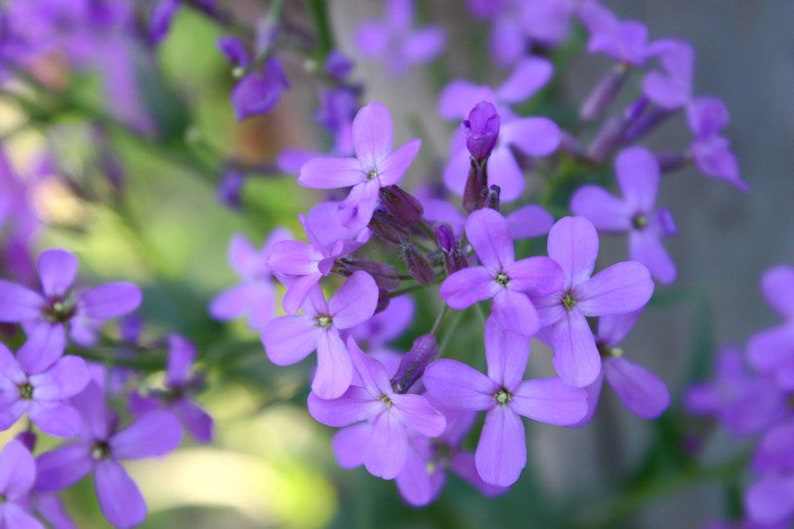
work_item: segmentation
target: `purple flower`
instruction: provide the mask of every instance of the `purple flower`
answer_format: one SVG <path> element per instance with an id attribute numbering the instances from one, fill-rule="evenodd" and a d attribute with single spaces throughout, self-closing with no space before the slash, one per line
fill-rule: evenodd
<path id="1" fill-rule="evenodd" d="M 348 256 L 362 245 L 369 237 L 369 230 L 361 227 L 348 227 L 343 225 L 337 203 L 323 202 L 314 207 L 307 216 L 299 215 L 299 219 L 310 242 L 305 242 L 287 239 L 276 242 L 266 257 L 267 266 L 288 286 L 283 301 L 285 312 L 292 314 L 299 309 L 310 289 L 324 277 L 329 275 L 338 259 Z"/>
<path id="2" fill-rule="evenodd" d="M 290 234 L 285 228 L 277 228 L 270 235 L 260 250 L 255 249 L 243 235 L 237 234 L 232 237 L 228 250 L 228 261 L 238 275 L 242 280 L 240 284 L 221 293 L 212 300 L 208 309 L 213 318 L 221 320 L 229 320 L 247 316 L 249 327 L 253 330 L 259 330 L 271 319 L 275 316 L 277 308 L 277 299 L 275 287 L 275 276 L 267 261 L 277 242 L 290 239 Z"/>
<path id="3" fill-rule="evenodd" d="M 689 412 L 695 415 L 715 415 L 722 425 L 734 436 L 745 436 L 758 433 L 770 427 L 786 415 L 785 407 L 785 394 L 774 384 L 770 384 L 768 379 L 748 371 L 742 351 L 738 347 L 729 346 L 722 349 L 717 357 L 716 370 L 711 381 L 693 385 L 687 391 L 684 398 L 684 405 Z"/>
<path id="4" fill-rule="evenodd" d="M 429 394 L 444 406 L 461 409 L 487 411 L 484 424 L 475 454 L 476 468 L 485 482 L 501 486 L 509 486 L 517 480 L 526 463 L 526 439 L 521 416 L 552 424 L 569 425 L 578 422 L 587 412 L 587 397 L 584 390 L 567 385 L 560 378 L 553 378 L 522 381 L 529 354 L 529 338 L 500 328 L 491 317 L 485 326 L 485 346 L 488 371 L 487 376 L 467 365 L 451 359 L 436 360 L 426 368 L 423 382 Z"/>
<path id="5" fill-rule="evenodd" d="M 591 222 L 583 217 L 565 217 L 557 222 L 550 230 L 548 240 L 548 253 L 562 268 L 565 277 L 563 287 L 546 297 L 532 297 L 539 312 L 542 331 L 554 349 L 553 361 L 558 373 L 568 383 L 581 387 L 591 385 L 599 374 L 601 366 L 600 356 L 586 318 L 611 314 L 624 314 L 642 308 L 652 296 L 654 285 L 648 269 L 640 263 L 630 261 L 618 263 L 610 266 L 591 277 L 595 267 L 599 243 L 597 232 Z"/>
<path id="6" fill-rule="evenodd" d="M 690 147 L 690 153 L 698 169 L 708 176 L 724 180 L 743 191 L 748 191 L 749 187 L 740 177 L 738 164 L 727 139 L 719 134 L 724 127 L 728 124 L 729 118 L 728 110 L 720 99 L 713 97 L 699 97 L 690 102 L 686 109 L 688 125 L 695 136 Z"/>
<path id="7" fill-rule="evenodd" d="M 0 505 L 0 527 L 11 529 L 44 529 L 44 525 L 34 518 L 29 512 L 29 497 L 36 478 L 36 468 L 34 459 L 29 450 L 19 440 L 13 439 L 5 445 L 0 453 L 0 498 L 4 498 Z"/>
<path id="8" fill-rule="evenodd" d="M 71 288 L 77 273 L 78 262 L 73 254 L 61 249 L 49 249 L 40 254 L 37 264 L 42 288 L 41 293 L 8 281 L 0 280 L 0 321 L 25 323 L 29 339 L 48 342 L 52 348 L 63 350 L 66 340 L 66 326 L 69 326 L 71 338 L 80 345 L 91 346 L 96 340 L 96 330 L 104 320 L 121 316 L 135 310 L 141 302 L 142 295 L 140 289 L 134 284 L 126 282 L 109 283 L 82 290 Z"/>
<path id="9" fill-rule="evenodd" d="M 422 141 L 414 138 L 392 153 L 392 119 L 386 107 L 379 103 L 371 103 L 359 110 L 354 119 L 352 134 L 356 158 L 335 158 L 321 157 L 310 160 L 301 168 L 298 183 L 309 188 L 331 189 L 352 186 L 347 198 L 339 205 L 344 217 L 343 223 L 348 226 L 364 227 L 369 222 L 378 200 L 380 188 L 398 183 L 417 153 Z"/>
<path id="10" fill-rule="evenodd" d="M 481 209 L 472 213 L 466 220 L 466 234 L 482 265 L 460 270 L 449 276 L 440 287 L 440 295 L 449 306 L 457 310 L 464 309 L 479 301 L 493 298 L 492 313 L 503 327 L 528 336 L 534 335 L 538 328 L 538 314 L 527 294 L 532 293 L 543 295 L 557 290 L 563 285 L 559 266 L 547 257 L 532 257 L 515 261 L 513 243 L 507 220 L 492 209 Z"/>
<path id="11" fill-rule="evenodd" d="M 375 313 L 378 297 L 378 288 L 373 278 L 365 272 L 358 271 L 352 274 L 334 295 L 326 302 L 319 284 L 315 284 L 309 292 L 301 314 L 276 317 L 262 328 L 261 338 L 268 356 L 276 365 L 288 365 L 300 361 L 313 351 L 317 351 L 317 368 L 311 388 L 321 398 L 333 399 L 343 394 L 353 381 L 353 367 L 349 353 L 340 334 L 342 330 L 349 329 L 367 320 Z"/>
<path id="12" fill-rule="evenodd" d="M 781 389 L 790 390 L 794 389 L 794 267 L 787 265 L 778 265 L 767 270 L 763 275 L 761 287 L 767 301 L 784 319 L 783 323 L 760 331 L 751 337 L 747 344 L 747 352 L 750 363 L 758 372 L 771 377 Z"/>
<path id="13" fill-rule="evenodd" d="M 466 145 L 468 150 L 471 155 L 478 163 L 482 163 L 487 160 L 496 144 L 499 132 L 500 118 L 493 104 L 486 101 L 482 101 L 475 106 L 469 114 L 468 119 L 463 121 L 464 130 L 466 137 Z"/>
<path id="14" fill-rule="evenodd" d="M 79 433 L 81 425 L 80 414 L 68 403 L 68 399 L 83 390 L 90 380 L 88 368 L 82 358 L 70 355 L 61 357 L 59 350 L 41 350 L 42 344 L 29 341 L 18 350 L 16 359 L 7 348 L 0 343 L 0 430 L 8 430 L 26 411 L 33 423 L 46 433 L 60 437 L 72 437 Z"/>
<path id="15" fill-rule="evenodd" d="M 653 70 L 646 75 L 643 84 L 643 92 L 652 101 L 664 108 L 670 110 L 682 107 L 690 101 L 692 92 L 695 58 L 693 48 L 688 42 L 670 39 L 655 42 L 653 53 L 659 55 L 663 71 Z"/>
<path id="16" fill-rule="evenodd" d="M 146 515 L 146 506 L 141 492 L 118 461 L 161 456 L 175 449 L 181 440 L 181 428 L 178 421 L 169 413 L 158 410 L 146 414 L 124 429 L 116 431 L 115 426 L 116 420 L 107 412 L 104 395 L 96 384 L 91 383 L 83 392 L 73 398 L 73 403 L 82 413 L 84 426 L 79 440 L 61 446 L 37 457 L 38 474 L 35 485 L 36 490 L 42 492 L 53 492 L 71 486 L 88 474 L 93 472 L 95 488 L 101 509 L 108 521 L 116 527 L 127 528 L 141 523 Z"/>
<path id="17" fill-rule="evenodd" d="M 588 218 L 599 232 L 627 232 L 629 236 L 629 258 L 647 266 L 652 275 L 664 283 L 670 283 L 676 279 L 676 266 L 660 242 L 661 237 L 674 235 L 677 231 L 669 209 L 654 209 L 660 175 L 659 166 L 653 154 L 642 146 L 622 150 L 615 162 L 616 179 L 623 196 L 622 200 L 611 195 L 601 187 L 589 185 L 580 187 L 572 197 L 570 207 L 573 214 Z"/>
<path id="18" fill-rule="evenodd" d="M 185 429 L 191 433 L 195 440 L 201 443 L 207 443 L 212 441 L 213 433 L 213 420 L 189 395 L 202 387 L 205 379 L 191 370 L 196 356 L 196 350 L 193 344 L 179 335 L 173 334 L 168 337 L 168 357 L 165 376 L 164 388 L 152 391 L 148 397 L 136 392 L 130 394 L 130 409 L 139 416 L 156 409 L 163 409 L 170 412 L 179 419 Z"/>
<path id="19" fill-rule="evenodd" d="M 377 360 L 365 354 L 351 337 L 348 341 L 348 348 L 359 379 L 338 398 L 326 401 L 314 392 L 309 395 L 308 408 L 311 415 L 320 422 L 329 426 L 350 428 L 339 433 L 333 442 L 342 466 L 356 466 L 362 462 L 370 473 L 384 479 L 394 479 L 406 465 L 409 449 L 409 435 L 418 434 L 427 437 L 438 437 L 445 429 L 445 418 L 422 395 L 397 393 L 392 387 L 385 367 Z"/>
<path id="20" fill-rule="evenodd" d="M 412 66 L 431 61 L 439 55 L 446 43 L 446 36 L 444 30 L 437 26 L 413 27 L 413 0 L 387 0 L 385 16 L 382 21 L 368 20 L 361 23 L 354 35 L 356 46 L 361 54 L 366 58 L 382 60 L 389 73 L 395 77 L 403 76 Z"/>

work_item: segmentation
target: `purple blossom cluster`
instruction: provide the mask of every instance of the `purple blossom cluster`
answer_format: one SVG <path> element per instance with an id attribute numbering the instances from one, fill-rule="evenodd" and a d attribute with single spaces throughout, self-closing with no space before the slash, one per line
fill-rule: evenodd
<path id="1" fill-rule="evenodd" d="M 0 430 L 18 430 L 17 439 L 8 443 L 0 455 L 3 492 L 3 527 L 44 528 L 38 517 L 58 528 L 76 527 L 59 503 L 57 494 L 92 473 L 98 502 L 106 519 L 116 527 L 132 527 L 144 521 L 147 509 L 142 494 L 119 461 L 166 455 L 180 444 L 183 426 L 201 443 L 212 439 L 212 419 L 190 397 L 201 385 L 201 378 L 191 370 L 197 352 L 189 341 L 174 334 L 168 339 L 164 389 L 148 389 L 142 382 L 143 373 L 135 370 L 112 368 L 98 361 L 105 342 L 112 338 L 104 332 L 108 320 L 129 316 L 142 302 L 141 288 L 130 282 L 112 282 L 86 288 L 77 280 L 78 262 L 73 254 L 57 247 L 43 251 L 37 260 L 38 286 L 34 288 L 0 278 L 0 321 L 16 325 L 13 340 L 22 343 L 15 352 L 0 342 Z M 129 347 L 140 346 L 137 327 L 132 320 L 124 326 L 128 344 L 103 359 L 109 364 L 129 358 Z M 42 435 L 63 439 L 65 443 L 34 456 L 37 439 Z M 109 407 L 110 401 L 124 405 Z M 133 393 L 124 387 L 137 387 Z"/>
<path id="2" fill-rule="evenodd" d="M 761 289 L 767 302 L 783 319 L 781 323 L 759 331 L 749 338 L 744 348 L 737 346 L 728 346 L 719 351 L 713 379 L 691 386 L 685 396 L 685 403 L 691 414 L 712 417 L 733 436 L 752 440 L 753 446 L 750 464 L 751 482 L 743 496 L 746 527 L 769 529 L 789 527 L 794 519 L 794 443 L 794 427 L 790 405 L 794 386 L 794 267 L 783 264 L 768 269 L 762 277 Z"/>

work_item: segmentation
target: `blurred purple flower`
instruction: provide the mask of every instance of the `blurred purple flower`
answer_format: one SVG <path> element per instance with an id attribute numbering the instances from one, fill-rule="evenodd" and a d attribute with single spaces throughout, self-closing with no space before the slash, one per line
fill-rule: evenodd
<path id="1" fill-rule="evenodd" d="M 446 45 L 446 35 L 443 29 L 437 26 L 413 27 L 413 0 L 386 0 L 386 11 L 382 20 L 367 20 L 361 23 L 354 33 L 354 41 L 357 48 L 364 58 L 382 60 L 391 76 L 398 77 L 404 75 L 415 65 L 431 61 L 438 56 Z"/>
<path id="2" fill-rule="evenodd" d="M 0 526 L 9 529 L 44 529 L 44 525 L 31 515 L 29 511 L 30 507 L 29 497 L 36 478 L 36 468 L 34 459 L 30 451 L 19 440 L 13 439 L 5 444 L 0 455 L 0 496 L 3 500 L 0 504 Z"/>
<path id="3" fill-rule="evenodd" d="M 104 395 L 96 384 L 91 383 L 83 392 L 73 398 L 73 404 L 81 411 L 83 418 L 83 430 L 78 440 L 41 454 L 36 460 L 38 473 L 34 489 L 41 492 L 52 492 L 71 486 L 88 474 L 93 472 L 95 489 L 103 515 L 116 527 L 127 528 L 140 524 L 146 516 L 145 501 L 138 488 L 118 461 L 129 459 L 137 459 L 161 456 L 174 450 L 179 444 L 182 432 L 178 421 L 169 413 L 157 410 L 144 415 L 123 430 L 116 431 L 116 420 L 107 410 Z"/>
<path id="4" fill-rule="evenodd" d="M 79 413 L 68 403 L 68 399 L 83 390 L 89 382 L 91 376 L 83 359 L 72 355 L 60 357 L 60 351 L 40 351 L 41 344 L 28 342 L 18 350 L 16 357 L 4 346 L 0 343 L 0 430 L 5 430 L 12 426 L 27 411 L 30 420 L 44 432 L 57 437 L 72 437 L 80 433 L 81 421 Z"/>
<path id="5" fill-rule="evenodd" d="M 690 150 L 691 155 L 698 169 L 708 176 L 723 180 L 746 192 L 750 187 L 740 178 L 738 163 L 730 147 L 728 139 L 720 135 L 721 130 L 729 123 L 729 113 L 723 102 L 718 98 L 705 96 L 696 98 L 687 105 L 687 120 L 694 137 Z"/>
<path id="6" fill-rule="evenodd" d="M 139 286 L 128 282 L 112 282 L 86 289 L 71 288 L 77 273 L 78 262 L 73 254 L 61 249 L 50 249 L 41 253 L 37 263 L 41 284 L 41 293 L 11 282 L 0 279 L 0 321 L 24 323 L 29 340 L 48 342 L 52 348 L 63 350 L 66 342 L 66 328 L 68 324 L 72 340 L 81 345 L 90 346 L 96 342 L 96 331 L 103 321 L 130 313 L 139 306 L 142 296 Z"/>
<path id="7" fill-rule="evenodd" d="M 629 258 L 647 266 L 652 275 L 664 283 L 672 283 L 676 277 L 676 266 L 660 242 L 661 238 L 674 235 L 677 231 L 669 209 L 654 209 L 660 177 L 660 171 L 655 156 L 644 147 L 636 146 L 621 151 L 615 161 L 615 172 L 618 185 L 623 195 L 622 199 L 613 196 L 601 187 L 590 185 L 580 187 L 571 198 L 570 209 L 573 214 L 587 217 L 600 232 L 625 232 L 629 234 Z"/>

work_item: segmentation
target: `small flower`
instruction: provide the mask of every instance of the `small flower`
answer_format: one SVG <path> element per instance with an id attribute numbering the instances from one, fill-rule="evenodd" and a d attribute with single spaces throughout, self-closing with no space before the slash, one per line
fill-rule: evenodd
<path id="1" fill-rule="evenodd" d="M 261 337 L 266 352 L 271 361 L 278 365 L 288 365 L 298 362 L 316 349 L 318 366 L 312 383 L 312 390 L 321 398 L 332 399 L 341 396 L 353 381 L 353 367 L 349 353 L 339 332 L 351 328 L 369 319 L 375 313 L 378 297 L 378 289 L 374 279 L 365 272 L 359 271 L 353 273 L 337 292 L 326 302 L 319 284 L 315 284 L 309 292 L 301 314 L 276 317 L 263 327 Z"/>
<path id="2" fill-rule="evenodd" d="M 529 338 L 503 329 L 490 317 L 485 326 L 485 344 L 488 372 L 487 376 L 467 365 L 451 359 L 440 359 L 427 366 L 423 380 L 429 394 L 445 406 L 457 409 L 486 411 L 485 421 L 475 454 L 476 467 L 484 482 L 500 486 L 509 486 L 517 480 L 526 463 L 526 438 L 521 416 L 556 425 L 571 425 L 582 419 L 587 411 L 587 396 L 584 390 L 567 385 L 559 378 L 522 380 L 529 354 Z"/>
<path id="3" fill-rule="evenodd" d="M 356 158 L 338 158 L 320 157 L 309 160 L 302 166 L 297 183 L 309 188 L 332 189 L 352 186 L 347 197 L 340 206 L 340 211 L 343 215 L 345 225 L 363 227 L 369 222 L 379 198 L 379 192 L 382 187 L 397 184 L 400 180 L 418 151 L 421 144 L 420 139 L 413 139 L 392 153 L 392 119 L 386 107 L 379 103 L 371 103 L 359 110 L 353 122 L 353 144 L 356 154 Z"/>
<path id="4" fill-rule="evenodd" d="M 118 461 L 161 456 L 175 449 L 180 442 L 182 432 L 179 423 L 171 414 L 159 410 L 151 412 L 141 417 L 128 427 L 119 431 L 114 430 L 116 421 L 107 411 L 103 393 L 93 381 L 83 392 L 73 398 L 73 403 L 82 412 L 84 427 L 79 439 L 42 454 L 36 460 L 38 473 L 34 489 L 40 492 L 53 492 L 70 486 L 88 474 L 93 472 L 95 490 L 103 513 L 110 523 L 119 528 L 127 528 L 140 524 L 146 516 L 146 505 L 139 489 Z"/>
<path id="5" fill-rule="evenodd" d="M 640 263 L 630 261 L 613 264 L 591 277 L 596 261 L 599 243 L 597 233 L 592 223 L 584 217 L 565 217 L 557 222 L 550 230 L 548 240 L 548 255 L 562 267 L 565 278 L 562 288 L 552 294 L 542 297 L 533 296 L 533 300 L 538 309 L 543 335 L 551 344 L 554 350 L 553 362 L 556 369 L 565 382 L 581 387 L 591 385 L 599 375 L 601 367 L 600 356 L 586 317 L 628 313 L 642 308 L 648 301 L 653 293 L 654 283 L 647 268 Z"/>
<path id="6" fill-rule="evenodd" d="M 332 400 L 323 399 L 315 393 L 310 394 L 308 404 L 310 414 L 321 423 L 336 427 L 350 426 L 348 433 L 337 435 L 353 436 L 359 442 L 345 443 L 347 447 L 339 460 L 347 462 L 346 466 L 355 461 L 357 465 L 363 463 L 370 473 L 384 479 L 394 479 L 406 465 L 409 449 L 409 434 L 417 434 L 427 437 L 436 437 L 442 433 L 445 427 L 445 418 L 422 395 L 397 393 L 392 387 L 385 367 L 377 360 L 365 354 L 351 337 L 347 345 L 359 379 L 339 397 Z M 335 449 L 341 441 L 335 440 Z"/>
<path id="7" fill-rule="evenodd" d="M 14 528 L 27 529 L 44 529 L 44 525 L 29 513 L 30 506 L 29 497 L 36 478 L 36 468 L 34 459 L 30 452 L 20 441 L 13 439 L 6 444 L 0 453 L 0 469 L 2 469 L 2 476 L 0 483 L 0 527 L 10 529 Z"/>
<path id="8" fill-rule="evenodd" d="M 749 186 L 740 178 L 738 163 L 735 156 L 731 150 L 729 140 L 718 133 L 728 124 L 729 118 L 728 110 L 720 99 L 713 97 L 699 97 L 690 102 L 686 109 L 688 124 L 694 136 L 693 142 L 690 146 L 690 153 L 698 169 L 708 176 L 726 181 L 742 191 L 749 191 Z"/>

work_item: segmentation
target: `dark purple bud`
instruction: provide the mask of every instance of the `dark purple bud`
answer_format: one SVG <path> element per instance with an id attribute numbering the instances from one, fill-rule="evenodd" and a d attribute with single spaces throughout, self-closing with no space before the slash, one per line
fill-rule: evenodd
<path id="1" fill-rule="evenodd" d="M 560 133 L 560 141 L 559 150 L 575 157 L 582 158 L 586 156 L 585 149 L 580 140 L 568 132 L 561 130 Z"/>
<path id="2" fill-rule="evenodd" d="M 623 116 L 612 116 L 603 124 L 589 144 L 586 153 L 588 158 L 597 164 L 603 163 L 607 158 L 620 144 L 622 139 L 626 124 Z"/>
<path id="3" fill-rule="evenodd" d="M 400 245 L 406 240 L 410 238 L 410 232 L 406 227 L 401 225 L 391 214 L 379 209 L 374 211 L 368 227 L 373 234 L 385 241 L 394 244 Z"/>
<path id="4" fill-rule="evenodd" d="M 336 271 L 349 276 L 356 271 L 361 270 L 367 272 L 375 281 L 379 289 L 389 291 L 396 289 L 400 286 L 399 273 L 396 268 L 390 265 L 366 259 L 354 258 L 346 258 L 338 261 L 338 265 L 342 268 Z"/>
<path id="5" fill-rule="evenodd" d="M 596 85 L 585 100 L 580 109 L 579 115 L 581 120 L 586 121 L 592 121 L 600 116 L 614 99 L 623 85 L 627 77 L 629 70 L 628 66 L 622 63 L 618 63 L 605 74 Z"/>
<path id="6" fill-rule="evenodd" d="M 394 377 L 391 379 L 392 386 L 397 393 L 406 393 L 423 374 L 426 367 L 436 356 L 439 350 L 434 335 L 423 335 L 416 338 L 411 349 L 403 358 Z"/>
<path id="7" fill-rule="evenodd" d="M 493 104 L 486 101 L 480 101 L 471 111 L 467 120 L 463 120 L 464 131 L 466 138 L 466 146 L 472 157 L 481 165 L 488 159 L 497 142 L 500 124 L 500 117 Z"/>
<path id="8" fill-rule="evenodd" d="M 659 167 L 662 172 L 668 172 L 677 170 L 685 166 L 691 161 L 684 153 L 668 151 L 665 152 L 654 153 Z"/>
<path id="9" fill-rule="evenodd" d="M 488 191 L 483 200 L 481 208 L 489 208 L 500 212 L 500 187 L 497 185 L 491 185 Z"/>
<path id="10" fill-rule="evenodd" d="M 465 255 L 451 229 L 447 224 L 441 224 L 437 229 L 437 240 L 442 252 L 444 267 L 448 276 L 457 271 L 468 267 L 468 263 Z"/>
<path id="11" fill-rule="evenodd" d="M 325 62 L 325 71 L 332 77 L 337 80 L 342 81 L 352 70 L 354 65 L 351 59 L 338 50 L 332 50 L 327 56 Z"/>
<path id="12" fill-rule="evenodd" d="M 380 196 L 381 202 L 388 213 L 401 222 L 408 226 L 415 224 L 422 218 L 423 208 L 420 202 L 413 196 L 396 185 L 393 185 L 380 188 Z"/>
<path id="13" fill-rule="evenodd" d="M 661 107 L 656 107 L 632 120 L 625 129 L 622 139 L 624 143 L 632 143 L 643 137 L 652 131 L 662 123 L 667 118 L 675 112 Z"/>
<path id="14" fill-rule="evenodd" d="M 225 171 L 219 184 L 216 190 L 216 199 L 221 203 L 235 210 L 239 209 L 242 203 L 241 194 L 242 188 L 245 181 L 244 175 L 239 171 L 231 169 Z"/>
<path id="15" fill-rule="evenodd" d="M 418 251 L 414 245 L 410 244 L 405 244 L 402 249 L 403 258 L 411 276 L 421 284 L 426 285 L 433 283 L 435 279 L 436 275 L 429 261 Z"/>
<path id="16" fill-rule="evenodd" d="M 219 38 L 216 43 L 221 52 L 225 55 L 227 59 L 238 67 L 244 68 L 249 64 L 250 60 L 248 53 L 242 41 L 236 37 L 229 36 Z"/>
<path id="17" fill-rule="evenodd" d="M 488 182 L 487 164 L 479 164 L 472 157 L 469 172 L 467 180 L 465 184 L 462 202 L 463 208 L 468 214 L 480 208 L 483 198 L 487 194 Z"/>

